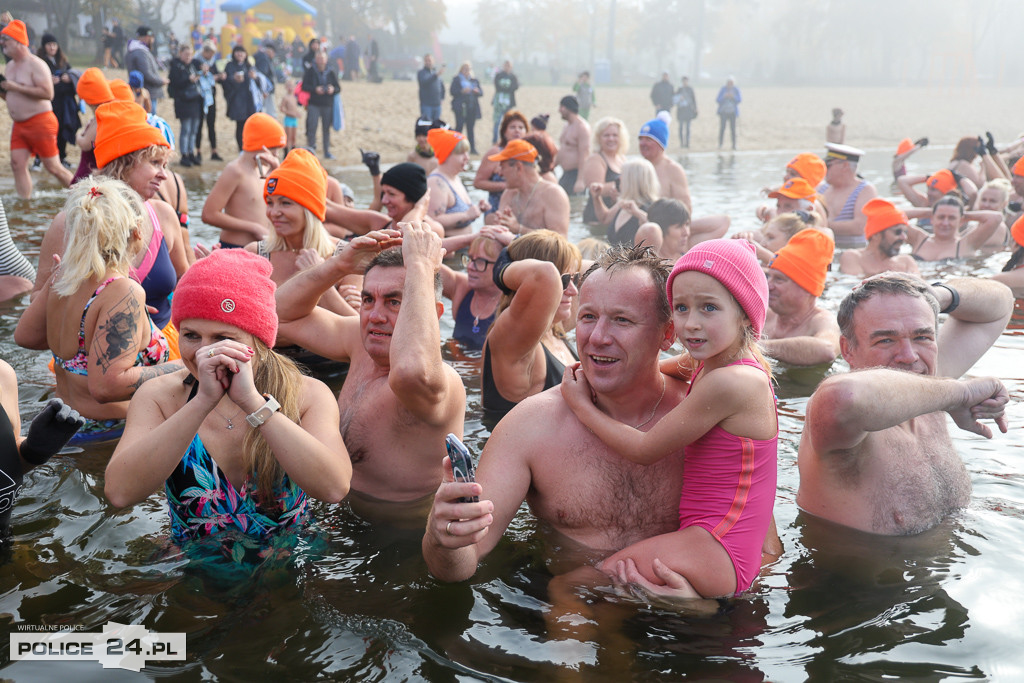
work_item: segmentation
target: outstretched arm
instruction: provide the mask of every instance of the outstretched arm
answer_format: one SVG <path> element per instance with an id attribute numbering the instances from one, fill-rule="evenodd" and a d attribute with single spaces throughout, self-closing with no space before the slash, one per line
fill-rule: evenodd
<path id="1" fill-rule="evenodd" d="M 994 378 L 982 378 L 961 381 L 881 368 L 872 368 L 829 377 L 816 390 L 808 403 L 806 425 L 815 451 L 822 453 L 849 451 L 861 443 L 869 433 L 882 431 L 926 414 L 941 411 L 949 412 L 960 428 L 991 438 L 991 430 L 976 420 L 987 418 L 994 419 L 1002 432 L 1007 431 L 1003 408 L 1008 401 L 1008 394 L 1000 381 Z"/>

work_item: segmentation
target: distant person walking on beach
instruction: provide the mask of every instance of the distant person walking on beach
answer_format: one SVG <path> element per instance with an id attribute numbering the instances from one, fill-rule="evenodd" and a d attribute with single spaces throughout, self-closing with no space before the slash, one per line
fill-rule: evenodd
<path id="1" fill-rule="evenodd" d="M 841 122 L 844 114 L 843 110 L 835 107 L 832 111 L 832 119 L 826 129 L 826 142 L 840 144 L 844 144 L 845 136 L 845 123 Z"/>
<path id="2" fill-rule="evenodd" d="M 579 105 L 579 115 L 588 121 L 591 108 L 596 106 L 596 98 L 594 89 L 590 81 L 590 75 L 589 71 L 584 71 L 580 73 L 577 81 L 573 86 L 573 91 L 577 98 Z"/>
<path id="3" fill-rule="evenodd" d="M 137 38 L 129 43 L 124 63 L 126 70 L 142 72 L 144 80 L 144 87 L 149 90 L 155 114 L 159 100 L 165 98 L 164 87 L 169 81 L 159 73 L 159 65 L 152 51 L 155 41 L 155 37 L 152 29 L 146 26 L 140 26 L 137 30 Z"/>
<path id="4" fill-rule="evenodd" d="M 509 60 L 505 60 L 502 69 L 495 74 L 494 81 L 495 93 L 492 99 L 493 115 L 493 126 L 492 145 L 497 143 L 499 138 L 499 128 L 506 112 L 516 107 L 515 92 L 519 87 L 517 76 L 512 72 L 512 64 Z"/>
<path id="5" fill-rule="evenodd" d="M 734 78 L 730 77 L 719 91 L 716 100 L 718 104 L 717 112 L 720 119 L 720 125 L 718 139 L 718 149 L 722 148 L 725 129 L 727 124 L 729 125 L 732 145 L 732 149 L 736 150 L 736 120 L 739 114 L 738 106 L 742 99 L 740 91 L 736 86 Z"/>
<path id="6" fill-rule="evenodd" d="M 690 122 L 698 116 L 698 110 L 694 90 L 689 84 L 689 78 L 683 75 L 681 87 L 675 92 L 673 100 L 676 106 L 676 117 L 678 121 L 680 145 L 686 148 L 690 147 Z"/>
<path id="7" fill-rule="evenodd" d="M 661 79 L 654 84 L 651 91 L 650 97 L 655 109 L 655 116 L 662 111 L 666 111 L 670 112 L 674 99 L 675 91 L 670 81 L 668 72 L 663 72 Z"/>
<path id="8" fill-rule="evenodd" d="M 11 166 L 17 193 L 23 199 L 31 198 L 33 183 L 28 166 L 31 156 L 39 156 L 45 168 L 66 187 L 70 184 L 73 174 L 60 163 L 57 141 L 59 124 L 51 103 L 54 95 L 53 77 L 45 62 L 30 52 L 26 26 L 21 20 L 12 20 L 0 33 L 0 46 L 9 61 L 4 79 L 0 81 L 0 97 L 6 101 L 8 111 L 14 121 L 11 136 Z"/>

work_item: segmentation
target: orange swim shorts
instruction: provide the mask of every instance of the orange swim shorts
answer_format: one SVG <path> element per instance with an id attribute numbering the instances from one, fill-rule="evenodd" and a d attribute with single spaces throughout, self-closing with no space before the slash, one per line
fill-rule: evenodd
<path id="1" fill-rule="evenodd" d="M 10 150 L 27 149 L 34 155 L 38 155 L 41 159 L 59 156 L 57 140 L 59 126 L 57 117 L 51 110 L 37 114 L 22 122 L 14 122 L 12 129 Z"/>

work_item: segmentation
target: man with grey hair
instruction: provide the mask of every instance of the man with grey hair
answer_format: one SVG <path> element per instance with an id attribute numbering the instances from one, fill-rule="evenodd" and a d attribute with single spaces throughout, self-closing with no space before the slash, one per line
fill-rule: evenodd
<path id="1" fill-rule="evenodd" d="M 953 511 L 968 504 L 972 484 L 948 433 L 945 413 L 961 428 L 991 439 L 993 431 L 980 421 L 992 419 L 1004 434 L 1008 429 L 1003 409 L 1008 401 L 1008 391 L 996 377 L 959 379 L 999 337 L 1010 316 L 1014 300 L 1008 288 L 999 283 L 975 278 L 958 278 L 930 285 L 907 274 L 888 272 L 865 280 L 843 300 L 838 315 L 841 351 L 852 372 L 826 378 L 810 398 L 798 453 L 800 480 L 796 503 L 807 513 L 867 532 L 888 535 L 909 535 L 927 530 Z M 939 331 L 938 313 L 950 314 Z"/>
<path id="2" fill-rule="evenodd" d="M 277 289 L 279 338 L 331 359 L 350 363 L 348 375 L 338 398 L 341 415 L 340 429 L 353 463 L 353 478 L 349 501 L 354 511 L 367 519 L 420 527 L 442 474 L 440 458 L 448 432 L 462 436 L 465 410 L 465 388 L 457 372 L 442 360 L 438 321 L 443 311 L 439 270 L 444 252 L 440 238 L 426 226 L 416 221 L 399 224 L 403 231 L 375 231 L 352 240 L 341 252 L 291 278 Z M 340 316 L 317 305 L 321 295 L 347 275 L 364 273 L 359 315 Z"/>

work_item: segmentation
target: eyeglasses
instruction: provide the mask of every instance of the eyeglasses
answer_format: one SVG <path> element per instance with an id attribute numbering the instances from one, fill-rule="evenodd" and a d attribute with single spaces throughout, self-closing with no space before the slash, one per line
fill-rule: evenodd
<path id="1" fill-rule="evenodd" d="M 461 260 L 462 263 L 465 268 L 469 269 L 471 265 L 473 270 L 480 272 L 484 271 L 490 265 L 494 265 L 496 261 L 486 259 L 482 257 L 472 258 L 467 254 L 463 254 Z"/>
<path id="2" fill-rule="evenodd" d="M 571 282 L 578 288 L 580 283 L 581 278 L 581 274 L 577 272 L 578 273 L 566 273 L 561 275 L 561 281 L 563 290 L 566 290 Z"/>

